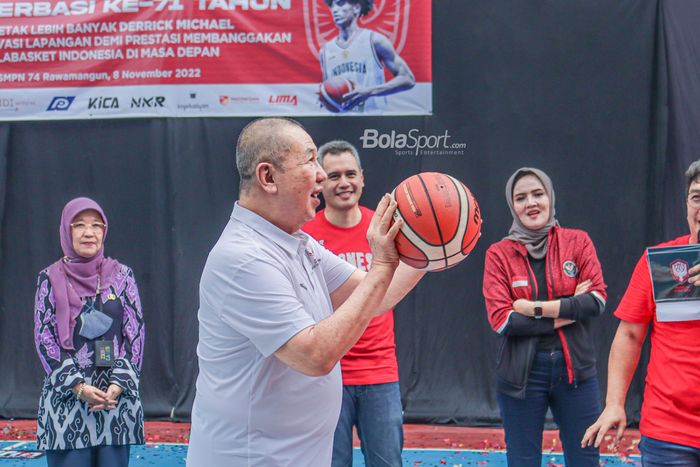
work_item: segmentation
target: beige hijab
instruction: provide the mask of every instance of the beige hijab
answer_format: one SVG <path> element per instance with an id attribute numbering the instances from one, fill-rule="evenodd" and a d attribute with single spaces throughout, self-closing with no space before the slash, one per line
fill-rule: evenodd
<path id="1" fill-rule="evenodd" d="M 536 259 L 542 259 L 546 256 L 548 234 L 552 227 L 559 224 L 555 216 L 555 195 L 552 183 L 548 175 L 539 169 L 527 167 L 522 167 L 514 172 L 509 179 L 506 185 L 505 193 L 507 202 L 513 218 L 513 222 L 509 231 L 509 235 L 505 238 L 524 244 L 530 256 Z M 547 224 L 540 229 L 536 230 L 531 230 L 525 227 L 520 220 L 515 211 L 513 203 L 513 192 L 515 181 L 528 174 L 535 175 L 541 182 L 550 200 L 550 216 Z"/>

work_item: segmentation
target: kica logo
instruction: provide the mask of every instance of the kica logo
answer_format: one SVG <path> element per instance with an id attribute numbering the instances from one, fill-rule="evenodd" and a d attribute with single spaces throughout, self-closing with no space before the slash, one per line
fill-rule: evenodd
<path id="1" fill-rule="evenodd" d="M 55 96 L 52 100 L 46 110 L 49 111 L 65 111 L 69 109 L 71 105 L 75 98 L 75 96 Z"/>
<path id="2" fill-rule="evenodd" d="M 88 109 L 120 109 L 118 98 L 109 96 L 107 97 L 101 96 L 99 97 L 93 97 L 89 98 Z"/>
<path id="3" fill-rule="evenodd" d="M 283 104 L 297 106 L 298 104 L 298 99 L 297 95 L 269 95 L 269 104 Z"/>

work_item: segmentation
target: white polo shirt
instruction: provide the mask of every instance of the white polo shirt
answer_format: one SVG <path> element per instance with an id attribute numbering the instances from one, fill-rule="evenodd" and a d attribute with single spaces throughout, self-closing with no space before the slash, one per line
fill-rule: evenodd
<path id="1" fill-rule="evenodd" d="M 263 218 L 236 203 L 230 220 L 208 258 L 200 281 L 199 340 L 197 350 L 199 365 L 187 462 L 189 467 L 268 466 L 330 466 L 333 437 L 340 410 L 342 386 L 339 364 L 326 376 L 310 377 L 291 369 L 272 354 L 300 331 L 326 318 L 333 311 L 329 295 L 349 278 L 355 268 L 331 253 L 302 231 L 289 235 Z"/>

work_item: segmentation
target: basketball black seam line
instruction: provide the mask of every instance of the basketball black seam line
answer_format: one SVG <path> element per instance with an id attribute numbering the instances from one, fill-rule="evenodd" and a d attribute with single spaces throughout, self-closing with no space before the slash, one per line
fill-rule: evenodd
<path id="1" fill-rule="evenodd" d="M 464 249 L 466 249 L 479 238 L 480 228 L 472 237 L 465 247 Z M 462 251 L 461 249 L 460 251 Z"/>
<path id="2" fill-rule="evenodd" d="M 405 255 L 399 255 L 415 261 L 424 261 L 427 263 L 425 267 L 430 264 L 430 259 L 426 257 L 425 259 L 415 258 Z M 404 238 L 419 251 L 422 251 L 416 244 L 409 239 L 409 237 L 404 234 Z M 397 205 L 396 209 L 403 220 L 405 218 L 398 204 Z M 418 236 L 420 237 L 405 221 L 403 226 L 406 226 Z M 423 269 L 422 267 L 418 269 Z"/>
<path id="3" fill-rule="evenodd" d="M 405 216 L 402 213 L 401 208 L 400 210 L 397 203 L 397 211 L 401 214 L 404 221 L 404 227 L 408 228 L 413 234 L 426 244 L 432 247 L 441 247 L 442 245 L 443 244 L 436 243 L 432 243 L 428 241 L 414 229 L 412 227 L 406 220 Z M 411 242 L 415 247 L 415 243 Z"/>
<path id="4" fill-rule="evenodd" d="M 465 254 L 463 250 L 468 248 L 471 244 L 475 242 L 476 239 L 478 239 L 478 235 L 480 231 L 480 227 L 469 241 L 464 247 L 465 248 L 460 248 L 460 253 Z M 469 189 L 465 186 L 463 186 L 467 196 L 467 205 L 469 209 L 471 206 L 470 197 L 473 198 Z M 466 230 L 468 230 L 470 221 L 469 217 L 467 217 L 467 223 Z M 461 210 L 462 204 L 460 200 L 460 217 L 461 215 Z M 467 212 L 468 216 L 472 216 L 471 215 L 468 208 Z M 474 198 L 474 204 L 476 201 Z M 467 256 L 470 253 L 466 253 Z M 465 238 L 463 236 L 462 240 Z"/>
<path id="5" fill-rule="evenodd" d="M 461 219 L 462 207 L 460 192 L 460 188 L 457 184 L 455 180 L 451 177 L 446 175 L 448 179 L 452 182 L 455 187 L 455 191 L 457 194 L 457 199 L 459 202 L 459 214 L 458 219 L 462 220 Z M 460 222 L 458 222 L 457 228 L 454 235 L 445 243 L 451 242 L 457 235 L 459 231 L 459 226 Z M 469 220 L 467 217 L 467 227 L 468 229 Z M 467 196 L 467 203 L 469 201 Z M 461 240 L 460 243 L 461 245 Z"/>
<path id="6" fill-rule="evenodd" d="M 421 184 L 422 185 L 430 206 L 438 233 L 441 243 L 441 247 L 443 251 L 443 257 L 447 256 L 445 247 L 445 243 L 443 237 L 442 230 L 438 221 L 434 208 L 430 194 L 424 181 L 421 174 L 416 174 Z M 445 260 L 445 265 L 448 266 L 447 260 Z"/>
<path id="7" fill-rule="evenodd" d="M 438 259 L 423 259 L 423 260 L 404 255 L 399 255 L 405 258 L 417 261 L 424 261 L 429 263 L 448 260 L 460 254 L 466 257 L 470 254 L 464 254 L 461 250 L 451 255 L 443 257 Z"/>
<path id="8" fill-rule="evenodd" d="M 465 257 L 469 256 L 470 252 L 469 253 L 465 253 L 461 248 L 459 251 L 451 255 L 442 258 L 431 260 L 429 259 L 425 260 L 421 260 L 424 261 L 433 262 L 438 261 L 442 261 L 453 258 L 454 257 L 461 254 L 465 256 Z M 406 258 L 418 261 L 419 259 L 404 255 L 400 255 Z M 477 237 L 476 235 L 473 237 Z"/>
<path id="9" fill-rule="evenodd" d="M 400 214 L 402 219 L 404 222 L 404 227 L 408 228 L 410 231 L 423 241 L 430 246 L 439 247 L 440 245 L 431 243 L 426 241 L 416 230 L 412 228 L 410 224 L 405 220 L 406 218 L 402 212 L 399 205 L 398 206 L 398 202 L 396 210 Z M 419 250 L 420 249 L 416 243 L 412 242 L 409 237 L 404 234 L 404 238 L 415 247 Z M 402 255 L 408 258 L 416 259 L 418 258 L 408 257 L 410 256 Z M 428 258 L 426 261 L 430 261 Z"/>

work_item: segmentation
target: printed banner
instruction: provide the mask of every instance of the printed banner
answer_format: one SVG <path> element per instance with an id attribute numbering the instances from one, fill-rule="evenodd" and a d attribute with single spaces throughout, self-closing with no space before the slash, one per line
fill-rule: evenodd
<path id="1" fill-rule="evenodd" d="M 432 113 L 431 0 L 140 0 L 0 1 L 0 120 L 75 119 L 85 118 L 239 116 L 281 115 L 296 116 L 401 115 L 424 115 Z"/>

